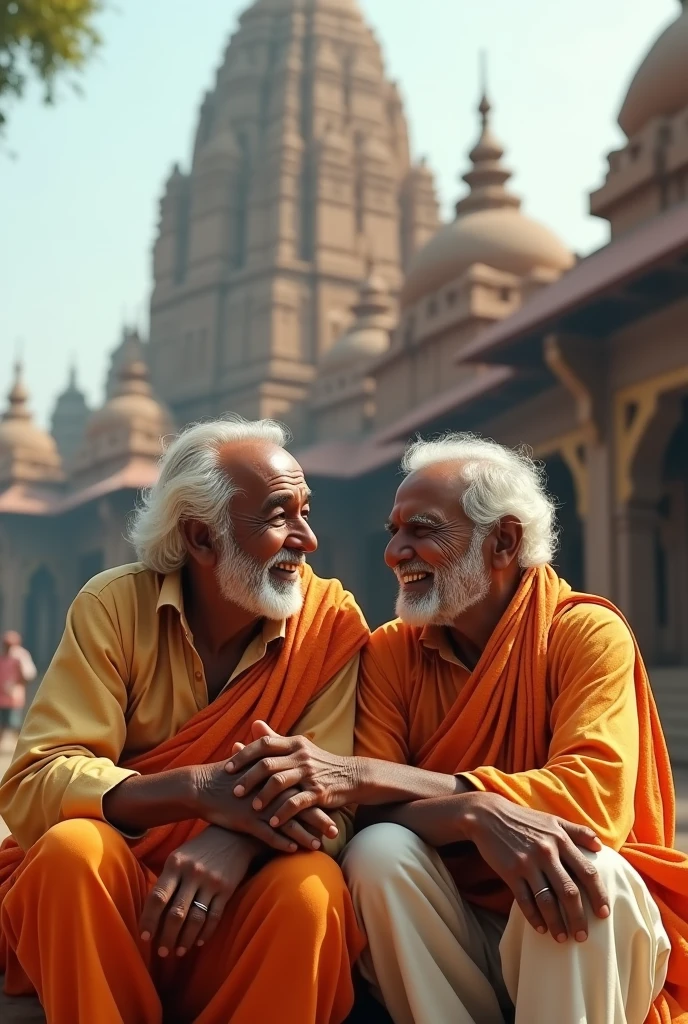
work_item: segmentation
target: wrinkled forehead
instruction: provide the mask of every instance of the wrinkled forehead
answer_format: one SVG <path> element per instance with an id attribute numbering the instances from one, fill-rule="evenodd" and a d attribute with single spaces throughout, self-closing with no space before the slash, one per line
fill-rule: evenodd
<path id="1" fill-rule="evenodd" d="M 437 463 L 415 470 L 406 477 L 396 492 L 393 514 L 405 520 L 411 515 L 422 514 L 438 514 L 447 519 L 454 518 L 458 515 L 465 517 L 461 504 L 461 498 L 465 488 L 461 478 L 461 465 L 454 461 Z"/>
<path id="2" fill-rule="evenodd" d="M 263 441 L 242 441 L 226 443 L 219 451 L 221 468 L 227 473 L 241 493 L 237 495 L 237 502 L 243 497 L 251 504 L 260 504 L 272 494 L 282 491 L 289 492 L 304 491 L 306 487 L 303 471 L 299 464 L 290 453 L 277 445 Z"/>

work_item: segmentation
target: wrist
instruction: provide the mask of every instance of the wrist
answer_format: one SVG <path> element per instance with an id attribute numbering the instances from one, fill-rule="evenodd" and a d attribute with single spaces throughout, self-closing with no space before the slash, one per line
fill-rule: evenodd
<path id="1" fill-rule="evenodd" d="M 215 825 L 210 825 L 207 830 L 223 836 L 226 843 L 227 853 L 232 857 L 241 860 L 248 868 L 257 855 L 263 851 L 264 845 L 255 837 L 242 833 L 235 832 Z"/>
<path id="2" fill-rule="evenodd" d="M 370 793 L 371 787 L 374 783 L 371 767 L 373 762 L 370 758 L 350 756 L 346 760 L 347 798 L 345 802 L 355 805 L 370 803 Z"/>
<path id="3" fill-rule="evenodd" d="M 191 766 L 186 768 L 178 769 L 179 778 L 178 782 L 179 788 L 179 798 L 188 813 L 188 818 L 199 818 L 207 821 L 207 807 L 204 799 L 205 785 L 205 776 L 202 770 L 203 766 Z"/>
<path id="4" fill-rule="evenodd" d="M 476 791 L 468 791 L 458 795 L 456 802 L 457 806 L 456 822 L 459 833 L 456 841 L 467 841 L 474 842 L 479 825 L 481 811 L 484 805 L 482 799 L 483 794 Z"/>

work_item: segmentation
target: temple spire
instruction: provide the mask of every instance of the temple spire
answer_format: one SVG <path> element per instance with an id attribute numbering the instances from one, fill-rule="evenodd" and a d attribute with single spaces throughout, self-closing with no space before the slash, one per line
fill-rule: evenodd
<path id="1" fill-rule="evenodd" d="M 481 99 L 478 109 L 481 116 L 483 134 L 487 130 L 489 115 L 491 111 L 491 105 L 489 101 L 487 90 L 487 53 L 483 49 L 480 53 L 480 83 Z"/>
<path id="2" fill-rule="evenodd" d="M 470 187 L 470 193 L 456 204 L 456 214 L 460 216 L 480 210 L 520 207 L 520 199 L 508 191 L 505 186 L 511 177 L 511 171 L 503 165 L 504 148 L 494 135 L 491 126 L 492 105 L 488 97 L 486 59 L 485 54 L 481 52 L 480 67 L 480 78 L 481 96 L 478 107 L 481 123 L 481 134 L 469 157 L 473 166 L 462 178 Z"/>
<path id="3" fill-rule="evenodd" d="M 21 359 L 17 358 L 14 365 L 14 377 L 12 386 L 8 394 L 8 406 L 3 418 L 5 420 L 27 420 L 31 419 L 31 415 L 28 405 L 28 392 L 25 385 L 23 375 L 23 365 Z"/>

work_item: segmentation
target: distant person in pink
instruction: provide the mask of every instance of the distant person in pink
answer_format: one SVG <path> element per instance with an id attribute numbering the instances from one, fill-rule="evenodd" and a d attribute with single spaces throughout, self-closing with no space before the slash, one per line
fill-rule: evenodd
<path id="1" fill-rule="evenodd" d="M 36 668 L 30 654 L 22 645 L 22 638 L 17 631 L 8 631 L 3 635 L 0 656 L 0 744 L 2 744 L 5 732 L 11 728 L 13 713 L 22 710 L 26 701 L 25 686 L 36 678 Z"/>

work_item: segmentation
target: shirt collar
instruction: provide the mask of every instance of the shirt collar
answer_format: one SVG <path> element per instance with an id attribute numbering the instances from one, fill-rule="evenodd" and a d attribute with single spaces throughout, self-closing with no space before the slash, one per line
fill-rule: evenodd
<path id="1" fill-rule="evenodd" d="M 457 656 L 449 638 L 447 630 L 443 626 L 429 625 L 424 627 L 420 635 L 420 641 L 426 649 L 436 650 L 441 658 L 448 662 L 459 666 L 467 671 L 469 671 L 463 661 Z"/>
<path id="2" fill-rule="evenodd" d="M 164 606 L 170 606 L 174 608 L 181 614 L 183 613 L 182 579 L 180 570 L 164 575 L 162 578 L 156 609 L 157 612 Z"/>
<path id="3" fill-rule="evenodd" d="M 162 607 L 169 606 L 177 611 L 186 625 L 186 619 L 183 604 L 182 578 L 181 571 L 176 571 L 163 576 L 156 608 L 158 612 Z M 270 619 L 263 619 L 260 637 L 265 647 L 274 641 L 286 638 L 287 619 L 274 620 Z"/>

